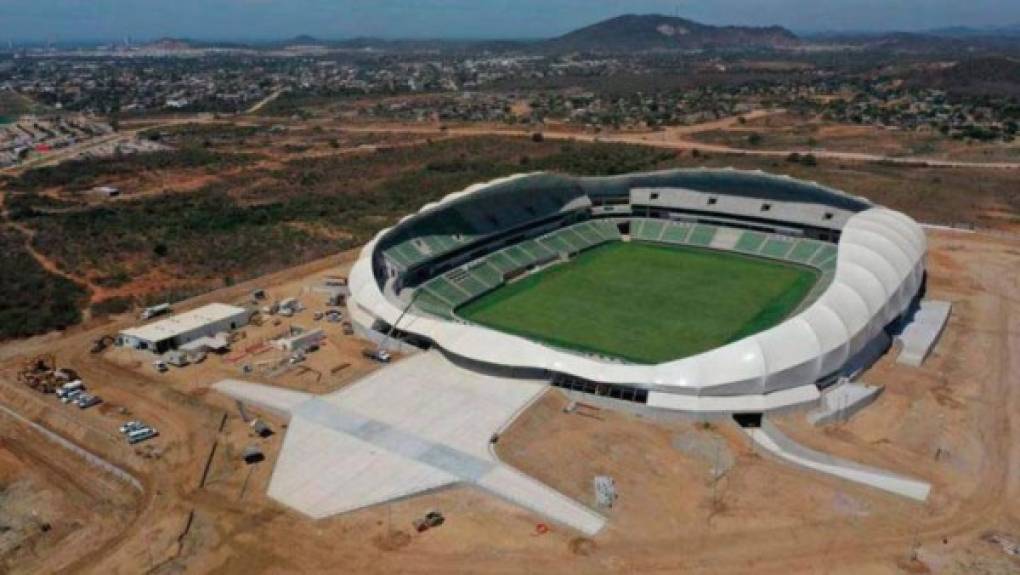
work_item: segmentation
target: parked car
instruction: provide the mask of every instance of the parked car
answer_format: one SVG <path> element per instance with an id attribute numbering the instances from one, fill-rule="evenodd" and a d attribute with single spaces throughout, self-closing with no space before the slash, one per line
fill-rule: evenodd
<path id="1" fill-rule="evenodd" d="M 156 429 L 148 427 L 143 427 L 129 432 L 127 436 L 128 443 L 133 445 L 159 435 Z"/>
<path id="2" fill-rule="evenodd" d="M 131 431 L 145 427 L 145 424 L 140 421 L 134 420 L 126 422 L 119 428 L 120 433 L 125 434 L 129 433 Z"/>
<path id="3" fill-rule="evenodd" d="M 84 383 L 80 380 L 75 380 L 65 384 L 58 388 L 55 392 L 58 398 L 63 398 L 70 393 L 74 391 L 80 391 L 85 389 Z"/>
<path id="4" fill-rule="evenodd" d="M 75 401 L 75 404 L 81 409 L 86 409 L 99 404 L 102 403 L 102 399 L 100 397 L 86 393 L 82 393 Z"/>

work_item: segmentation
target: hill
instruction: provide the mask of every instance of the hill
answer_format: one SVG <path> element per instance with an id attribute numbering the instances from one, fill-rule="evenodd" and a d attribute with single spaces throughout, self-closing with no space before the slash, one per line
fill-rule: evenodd
<path id="1" fill-rule="evenodd" d="M 187 50 L 194 47 L 192 42 L 188 40 L 179 38 L 163 37 L 147 44 L 144 47 L 149 49 L 171 51 Z"/>
<path id="2" fill-rule="evenodd" d="M 913 85 L 941 89 L 956 94 L 983 96 L 1020 97 L 1020 60 L 997 56 L 989 56 L 961 60 L 950 66 L 936 71 L 926 70 L 912 78 L 910 82 Z"/>
<path id="3" fill-rule="evenodd" d="M 931 30 L 928 33 L 932 35 L 957 38 L 1003 37 L 1020 38 L 1020 23 L 1010 25 L 978 28 L 962 26 L 957 26 L 942 28 Z"/>
<path id="4" fill-rule="evenodd" d="M 793 33 L 779 26 L 763 27 L 719 26 L 706 25 L 682 18 L 659 15 L 631 15 L 616 17 L 576 30 L 559 37 L 541 43 L 544 49 L 562 51 L 601 51 L 605 52 L 687 50 L 710 48 L 761 47 L 783 47 L 795 45 L 800 41 Z"/>

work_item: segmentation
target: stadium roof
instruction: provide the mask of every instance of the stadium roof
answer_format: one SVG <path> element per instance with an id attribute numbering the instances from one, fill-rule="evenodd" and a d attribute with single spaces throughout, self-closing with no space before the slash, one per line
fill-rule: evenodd
<path id="1" fill-rule="evenodd" d="M 402 330 L 429 338 L 448 352 L 488 364 L 554 371 L 598 382 L 640 386 L 650 390 L 648 405 L 704 411 L 741 411 L 758 411 L 811 400 L 819 396 L 814 382 L 838 370 L 860 351 L 891 321 L 904 312 L 923 281 L 926 240 L 923 230 L 910 217 L 885 208 L 872 206 L 851 216 L 841 231 L 834 278 L 824 292 L 802 312 L 769 329 L 700 354 L 655 365 L 617 363 L 540 344 L 532 340 L 472 324 L 442 320 L 415 312 L 387 299 L 373 273 L 372 256 L 385 230 L 364 248 L 350 275 L 351 297 L 361 310 Z M 481 193 L 485 186 L 474 186 L 464 193 Z M 729 398 L 724 402 L 704 400 L 712 396 Z M 785 401 L 776 392 L 788 391 Z M 675 395 L 693 396 L 680 401 Z"/>

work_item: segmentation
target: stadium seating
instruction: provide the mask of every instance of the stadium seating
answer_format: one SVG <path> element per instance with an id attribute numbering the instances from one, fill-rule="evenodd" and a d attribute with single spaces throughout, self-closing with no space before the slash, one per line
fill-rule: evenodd
<path id="1" fill-rule="evenodd" d="M 416 219 L 406 224 L 396 233 L 386 238 L 381 250 L 387 259 L 399 268 L 406 269 L 441 256 L 459 247 L 470 244 L 492 234 L 522 226 L 530 222 L 554 216 L 582 195 L 580 189 L 563 183 L 556 176 L 538 176 L 528 184 L 509 182 L 505 193 L 489 194 L 483 203 L 470 201 L 451 204 L 442 210 L 419 214 Z"/>
<path id="2" fill-rule="evenodd" d="M 735 247 L 737 251 L 752 253 L 758 253 L 767 238 L 766 234 L 760 232 L 748 231 L 742 234 Z"/>
<path id="3" fill-rule="evenodd" d="M 833 244 L 808 238 L 792 238 L 788 236 L 741 229 L 732 249 L 737 252 L 793 262 L 812 266 L 824 272 L 835 271 L 837 247 Z M 645 218 L 634 218 L 631 223 L 631 236 L 634 240 L 704 247 L 710 247 L 722 228 L 706 224 L 657 220 Z M 725 228 L 731 234 L 731 228 Z"/>
<path id="4" fill-rule="evenodd" d="M 696 246 L 709 246 L 714 238 L 717 229 L 715 226 L 699 224 L 695 224 L 695 225 L 689 236 L 687 242 Z"/>
<path id="5" fill-rule="evenodd" d="M 506 277 L 516 274 L 523 270 L 565 257 L 615 239 L 620 239 L 620 235 L 615 223 L 586 221 L 553 231 L 537 238 L 526 240 L 490 254 L 465 266 L 458 267 L 430 280 L 418 288 L 414 300 L 414 305 L 421 311 L 444 318 L 453 318 L 454 309 L 501 285 Z"/>
<path id="6" fill-rule="evenodd" d="M 414 304 L 420 311 L 445 318 L 454 318 L 456 308 L 502 285 L 506 279 L 523 271 L 555 260 L 572 256 L 584 250 L 621 237 L 615 221 L 599 220 L 577 223 L 493 252 L 464 266 L 458 267 L 428 281 L 417 289 Z M 732 249 L 737 252 L 807 265 L 817 268 L 823 274 L 802 305 L 807 306 L 824 291 L 835 272 L 837 248 L 834 244 L 807 238 L 798 238 L 749 230 L 738 230 L 700 223 L 678 222 L 646 218 L 630 219 L 632 240 L 701 247 L 711 247 L 718 233 L 719 240 L 735 241 Z M 406 257 L 407 243 L 391 248 L 400 257 Z M 441 249 L 452 245 L 449 241 L 433 238 L 429 240 Z"/>

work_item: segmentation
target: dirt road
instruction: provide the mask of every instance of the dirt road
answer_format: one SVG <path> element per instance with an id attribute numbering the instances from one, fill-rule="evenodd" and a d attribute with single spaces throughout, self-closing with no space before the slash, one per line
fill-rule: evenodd
<path id="1" fill-rule="evenodd" d="M 914 166 L 1020 170 L 1020 162 L 981 162 L 957 161 L 934 158 L 893 156 L 864 153 L 802 148 L 777 150 L 750 149 L 708 144 L 684 138 L 695 133 L 727 127 L 738 121 L 738 116 L 697 125 L 667 129 L 659 132 L 639 133 L 607 133 L 597 134 L 550 129 L 541 131 L 544 138 L 554 140 L 566 140 L 640 145 L 684 151 L 696 150 L 705 153 L 781 158 L 787 158 L 792 152 L 803 155 L 811 154 L 818 158 L 855 162 L 888 164 Z M 429 135 L 466 136 L 501 135 L 505 136 L 530 137 L 534 132 L 520 129 L 487 127 L 449 127 L 417 124 L 399 125 L 378 124 L 365 126 L 343 125 L 340 130 L 356 133 L 399 133 Z"/>

